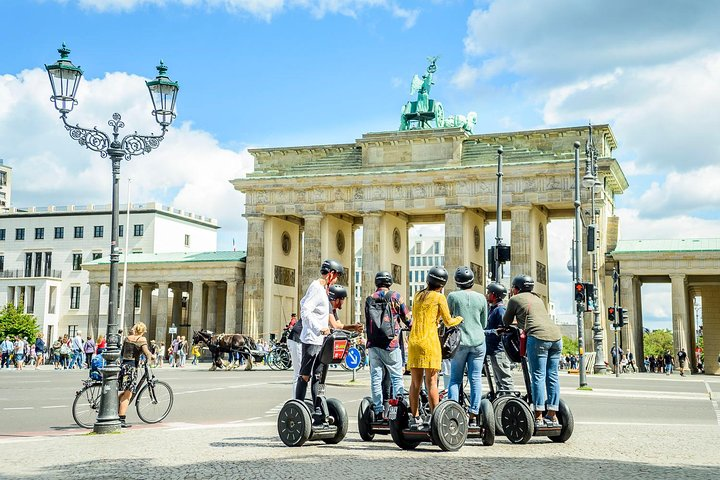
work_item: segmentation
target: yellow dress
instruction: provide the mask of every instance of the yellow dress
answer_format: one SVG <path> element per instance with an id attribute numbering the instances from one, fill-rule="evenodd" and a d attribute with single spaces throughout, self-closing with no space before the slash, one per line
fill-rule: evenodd
<path id="1" fill-rule="evenodd" d="M 412 311 L 413 317 L 408 343 L 408 368 L 419 368 L 440 370 L 442 359 L 441 347 L 438 332 L 439 321 L 442 320 L 448 327 L 457 325 L 462 322 L 462 317 L 451 317 L 446 298 L 443 294 L 437 291 L 424 290 L 417 293 L 414 298 Z"/>

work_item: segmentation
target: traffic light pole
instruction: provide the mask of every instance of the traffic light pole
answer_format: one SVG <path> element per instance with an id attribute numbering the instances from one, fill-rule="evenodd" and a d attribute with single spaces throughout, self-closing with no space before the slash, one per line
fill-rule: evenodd
<path id="1" fill-rule="evenodd" d="M 574 273 L 575 279 L 573 280 L 577 283 L 582 282 L 582 277 L 581 260 L 582 262 L 581 221 L 580 180 L 580 165 L 579 154 L 580 142 L 574 142 L 575 165 L 575 198 L 574 202 L 575 214 L 574 241 L 575 272 Z M 585 309 L 584 303 L 576 301 L 577 322 L 578 334 L 579 366 L 579 387 L 587 387 L 584 356 L 584 330 L 583 313 Z"/>
<path id="2" fill-rule="evenodd" d="M 615 376 L 620 377 L 620 357 L 619 353 L 620 349 L 619 334 L 619 325 L 621 324 L 623 312 L 619 311 L 617 303 L 618 303 L 618 278 L 617 271 L 613 268 L 613 304 L 616 318 L 613 324 L 614 335 L 615 351 L 614 355 L 615 361 Z"/>
<path id="3" fill-rule="evenodd" d="M 502 170 L 503 152 L 503 148 L 499 147 L 497 151 L 498 156 L 497 179 L 496 220 L 496 243 L 494 252 L 495 268 L 494 277 L 496 282 L 502 282 L 502 267 L 499 260 L 499 246 L 502 245 L 503 238 L 502 237 L 502 180 L 503 174 Z"/>

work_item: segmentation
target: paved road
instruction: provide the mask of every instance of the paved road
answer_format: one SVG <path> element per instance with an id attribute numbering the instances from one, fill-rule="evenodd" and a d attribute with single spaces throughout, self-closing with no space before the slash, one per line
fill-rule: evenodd
<path id="1" fill-rule="evenodd" d="M 358 374 L 358 386 L 347 386 L 351 375 L 342 371 L 330 371 L 328 394 L 343 400 L 350 415 L 350 431 L 345 441 L 336 446 L 314 444 L 298 449 L 286 449 L 278 439 L 275 424 L 278 410 L 290 394 L 289 372 L 254 371 L 208 372 L 203 369 L 160 369 L 156 375 L 172 384 L 176 394 L 176 405 L 165 423 L 155 426 L 142 425 L 133 413 L 128 419 L 136 426 L 117 435 L 93 436 L 73 426 L 70 407 L 73 394 L 85 373 L 48 371 L 0 372 L 0 448 L 18 458 L 33 458 L 32 462 L 5 465 L 0 471 L 0 478 L 111 478 L 284 478 L 348 478 L 445 474 L 445 479 L 463 475 L 469 478 L 553 478 L 592 474 L 596 478 L 716 478 L 720 460 L 717 454 L 720 416 L 717 404 L 720 378 L 698 376 L 685 378 L 643 374 L 614 377 L 589 377 L 593 392 L 577 391 L 577 377 L 561 374 L 562 394 L 575 414 L 576 432 L 566 445 L 554 444 L 543 438 L 533 438 L 528 446 L 513 445 L 500 436 L 494 447 L 483 447 L 473 439 L 461 451 L 442 455 L 437 448 L 427 445 L 414 452 L 400 452 L 388 437 L 369 443 L 360 441 L 354 417 L 359 400 L 367 394 L 367 373 Z M 130 456 L 138 460 L 128 464 Z"/>

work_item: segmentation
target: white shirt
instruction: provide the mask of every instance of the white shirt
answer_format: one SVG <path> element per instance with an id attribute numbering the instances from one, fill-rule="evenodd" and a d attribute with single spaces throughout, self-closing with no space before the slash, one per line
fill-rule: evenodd
<path id="1" fill-rule="evenodd" d="M 303 328 L 300 338 L 301 342 L 306 344 L 321 345 L 324 338 L 320 331 L 329 328 L 329 323 L 330 305 L 326 290 L 319 280 L 315 280 L 310 285 L 305 295 L 300 302 L 300 310 Z"/>

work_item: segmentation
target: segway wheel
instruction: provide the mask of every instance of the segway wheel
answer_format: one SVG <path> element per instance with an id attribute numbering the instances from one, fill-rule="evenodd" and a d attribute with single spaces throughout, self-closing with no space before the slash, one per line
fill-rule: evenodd
<path id="1" fill-rule="evenodd" d="M 513 397 L 509 395 L 503 395 L 495 398 L 492 402 L 495 418 L 495 429 L 496 435 L 504 435 L 502 424 L 502 415 L 503 409 L 508 400 Z"/>
<path id="2" fill-rule="evenodd" d="M 371 423 L 373 418 L 373 408 L 372 403 L 369 397 L 365 397 L 360 403 L 358 410 L 358 428 L 360 436 L 364 441 L 372 441 L 375 435 L 374 434 Z"/>
<path id="3" fill-rule="evenodd" d="M 523 444 L 528 443 L 534 432 L 534 422 L 532 413 L 527 403 L 517 398 L 510 398 L 505 404 L 503 408 L 501 421 L 504 434 L 512 443 Z"/>
<path id="4" fill-rule="evenodd" d="M 332 398 L 327 399 L 327 403 L 329 414 L 334 419 L 334 424 L 337 428 L 337 432 L 334 437 L 322 440 L 327 444 L 336 444 L 342 441 L 345 437 L 348 431 L 349 424 L 347 412 L 343 404 L 338 399 Z"/>
<path id="5" fill-rule="evenodd" d="M 574 430 L 574 419 L 571 411 L 562 398 L 559 403 L 559 409 L 557 413 L 558 422 L 562 425 L 561 432 L 559 435 L 549 437 L 553 442 L 562 443 L 566 442 L 571 436 Z"/>
<path id="6" fill-rule="evenodd" d="M 480 409 L 482 417 L 482 423 L 483 433 L 481 440 L 484 446 L 491 446 L 494 444 L 496 432 L 496 419 L 493 405 L 489 400 L 483 399 L 480 405 Z"/>
<path id="7" fill-rule="evenodd" d="M 447 400 L 437 405 L 431 417 L 431 428 L 435 443 L 444 451 L 455 451 L 461 448 L 464 444 L 467 437 L 468 429 L 467 414 L 461 405 L 455 401 Z"/>
<path id="8" fill-rule="evenodd" d="M 403 434 L 403 430 L 408 428 L 409 420 L 409 411 L 404 401 L 400 401 L 397 406 L 398 407 L 396 418 L 389 423 L 391 437 L 397 446 L 404 450 L 414 450 L 421 442 L 407 440 Z"/>
<path id="9" fill-rule="evenodd" d="M 277 423 L 278 431 L 281 440 L 286 446 L 293 447 L 300 447 L 308 440 L 311 434 L 311 428 L 312 420 L 308 408 L 302 401 L 296 400 L 289 400 L 283 407 L 280 412 Z"/>

